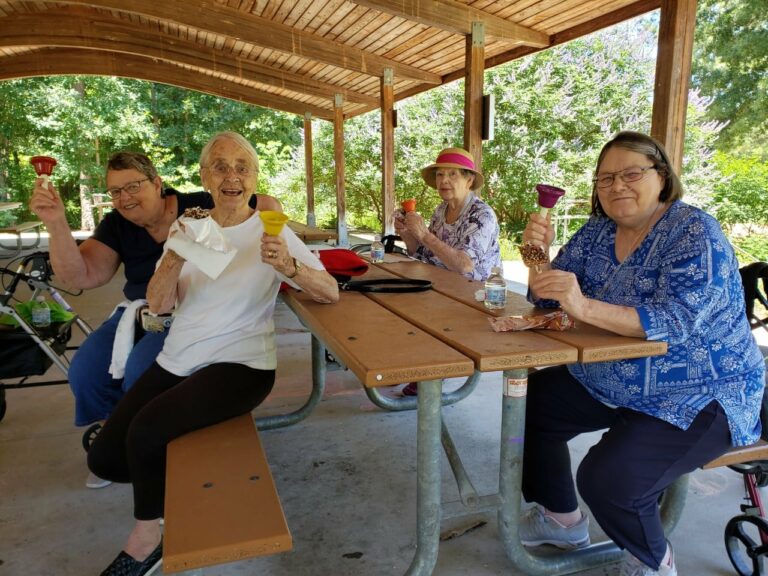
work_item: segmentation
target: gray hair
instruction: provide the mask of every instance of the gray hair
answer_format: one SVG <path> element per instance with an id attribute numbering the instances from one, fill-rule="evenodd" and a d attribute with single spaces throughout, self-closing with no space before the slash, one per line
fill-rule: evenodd
<path id="1" fill-rule="evenodd" d="M 644 155 L 652 162 L 654 168 L 665 180 L 664 186 L 659 196 L 660 202 L 671 203 L 682 198 L 684 192 L 682 184 L 678 176 L 673 169 L 670 159 L 662 144 L 652 137 L 643 133 L 631 131 L 622 131 L 615 135 L 602 149 L 598 158 L 594 174 L 595 178 L 607 152 L 612 148 L 616 147 Z M 599 216 L 606 215 L 600 203 L 596 181 L 593 185 L 591 201 L 591 214 Z"/>
<path id="2" fill-rule="evenodd" d="M 199 162 L 202 170 L 210 165 L 210 156 L 213 146 L 218 142 L 222 140 L 230 140 L 242 148 L 247 154 L 251 160 L 255 169 L 257 176 L 259 169 L 259 161 L 257 152 L 250 142 L 240 134 L 233 131 L 223 131 L 214 135 L 206 144 L 202 149 Z"/>

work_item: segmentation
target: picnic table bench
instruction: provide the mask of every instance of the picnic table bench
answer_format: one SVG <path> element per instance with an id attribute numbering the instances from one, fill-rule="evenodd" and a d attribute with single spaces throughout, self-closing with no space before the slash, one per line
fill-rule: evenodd
<path id="1" fill-rule="evenodd" d="M 249 413 L 212 426 L 191 432 L 171 442 L 167 451 L 163 573 L 172 573 L 191 570 L 228 562 L 291 550 L 292 540 L 273 479 L 252 417 Z"/>

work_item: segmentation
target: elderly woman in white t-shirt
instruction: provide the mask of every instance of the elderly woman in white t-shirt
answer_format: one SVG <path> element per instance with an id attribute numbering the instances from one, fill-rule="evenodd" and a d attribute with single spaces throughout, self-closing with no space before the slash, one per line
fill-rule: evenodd
<path id="1" fill-rule="evenodd" d="M 170 249 L 166 251 L 148 287 L 147 298 L 152 312 L 167 312 L 176 304 L 172 327 L 158 359 L 122 399 L 89 451 L 89 466 L 98 476 L 117 482 L 133 482 L 135 525 L 124 548 L 101 576 L 128 574 L 139 576 L 151 573 L 162 560 L 162 544 L 159 520 L 163 515 L 166 446 L 170 441 L 186 433 L 250 412 L 266 398 L 273 386 L 276 364 L 273 312 L 280 284 L 284 281 L 309 293 L 316 301 L 330 303 L 338 300 L 338 285 L 318 260 L 287 226 L 278 236 L 266 235 L 257 211 L 249 207 L 245 190 L 255 187 L 259 163 L 252 146 L 240 135 L 226 131 L 213 137 L 202 151 L 200 165 L 203 185 L 214 196 L 215 206 L 209 215 L 221 228 L 224 237 L 238 252 L 219 276 L 213 279 Z"/>

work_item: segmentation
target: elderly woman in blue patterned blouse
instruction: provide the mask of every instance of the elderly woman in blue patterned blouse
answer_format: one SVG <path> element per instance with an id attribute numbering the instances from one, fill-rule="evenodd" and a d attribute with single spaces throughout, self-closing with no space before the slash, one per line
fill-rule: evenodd
<path id="1" fill-rule="evenodd" d="M 592 196 L 592 216 L 550 264 L 529 272 L 530 297 L 539 306 L 561 306 L 572 318 L 624 335 L 668 342 L 666 356 L 547 368 L 532 375 L 528 389 L 523 484 L 525 500 L 538 504 L 524 516 L 519 533 L 525 546 L 551 544 L 565 549 L 589 544 L 588 520 L 578 507 L 567 442 L 582 432 L 607 430 L 580 463 L 576 479 L 579 493 L 606 534 L 626 551 L 621 575 L 676 575 L 672 549 L 665 537 L 658 510 L 658 497 L 672 482 L 734 447 L 754 443 L 760 435 L 759 409 L 764 387 L 764 363 L 746 320 L 743 292 L 736 258 L 716 219 L 681 201 L 683 189 L 662 146 L 648 135 L 622 131 L 604 146 L 598 160 Z M 549 220 L 533 213 L 522 238 L 547 249 L 555 236 Z"/>

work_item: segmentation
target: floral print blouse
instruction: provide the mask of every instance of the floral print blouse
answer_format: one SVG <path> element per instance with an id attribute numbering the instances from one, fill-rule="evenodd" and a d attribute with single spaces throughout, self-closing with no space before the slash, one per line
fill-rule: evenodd
<path id="1" fill-rule="evenodd" d="M 502 267 L 498 238 L 499 234 L 499 225 L 495 214 L 491 207 L 472 194 L 467 205 L 462 211 L 458 219 L 452 224 L 446 223 L 445 216 L 448 206 L 446 202 L 441 203 L 434 211 L 429 226 L 429 231 L 452 248 L 461 250 L 468 254 L 474 265 L 472 272 L 463 275 L 472 280 L 485 280 L 490 276 L 492 267 Z M 415 252 L 415 257 L 424 262 L 444 268 L 447 268 L 432 251 L 421 244 Z"/>
<path id="2" fill-rule="evenodd" d="M 714 399 L 722 406 L 728 418 L 733 446 L 753 444 L 760 435 L 759 412 L 765 384 L 765 365 L 746 318 L 743 289 L 734 252 L 716 220 L 701 210 L 679 201 L 672 204 L 635 251 L 621 264 L 615 257 L 616 223 L 607 217 L 592 217 L 561 250 L 552 264 L 553 268 L 574 272 L 585 296 L 636 309 L 648 339 L 668 342 L 668 352 L 664 356 L 570 365 L 568 370 L 597 399 L 607 404 L 632 409 L 661 419 L 686 430 L 699 412 Z M 537 305 L 552 306 L 557 302 L 536 300 Z"/>

